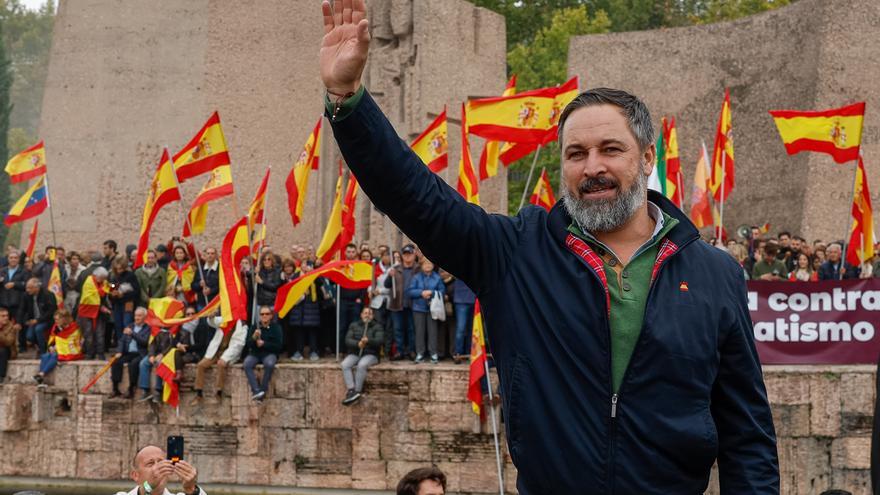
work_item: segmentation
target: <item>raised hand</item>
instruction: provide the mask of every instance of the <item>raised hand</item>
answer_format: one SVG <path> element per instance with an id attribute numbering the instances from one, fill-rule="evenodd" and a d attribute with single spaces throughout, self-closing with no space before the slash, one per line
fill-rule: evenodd
<path id="1" fill-rule="evenodd" d="M 320 74 L 326 88 L 330 93 L 337 96 L 356 91 L 361 83 L 361 78 L 367 58 L 370 38 L 368 21 L 366 17 L 366 6 L 364 0 L 334 0 L 332 8 L 329 0 L 324 0 L 322 4 L 324 35 L 320 51 Z"/>

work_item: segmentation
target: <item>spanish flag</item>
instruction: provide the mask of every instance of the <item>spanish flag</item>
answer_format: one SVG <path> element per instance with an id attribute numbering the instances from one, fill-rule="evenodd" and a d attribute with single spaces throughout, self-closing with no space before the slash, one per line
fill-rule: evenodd
<path id="1" fill-rule="evenodd" d="M 99 315 L 101 303 L 101 299 L 106 295 L 109 290 L 109 286 L 106 281 L 99 283 L 94 275 L 90 275 L 84 282 L 80 298 L 77 314 L 78 317 L 83 317 L 95 320 Z"/>
<path id="2" fill-rule="evenodd" d="M 47 290 L 55 296 L 57 306 L 60 310 L 63 306 L 64 294 L 63 295 L 62 283 L 58 261 L 57 258 L 53 263 L 53 265 L 47 285 Z"/>
<path id="3" fill-rule="evenodd" d="M 221 127 L 219 114 L 215 111 L 196 135 L 177 153 L 173 156 L 173 160 L 179 182 L 183 183 L 189 179 L 210 171 L 223 165 L 230 165 L 230 160 L 226 141 Z"/>
<path id="4" fill-rule="evenodd" d="M 205 229 L 209 202 L 220 198 L 234 194 L 234 190 L 230 165 L 223 165 L 212 170 L 211 175 L 191 205 L 188 214 L 189 221 L 183 225 L 183 237 L 189 237 L 194 234 L 198 235 L 203 233 Z"/>
<path id="5" fill-rule="evenodd" d="M 213 315 L 220 308 L 220 300 L 219 295 L 213 298 L 206 306 L 191 317 L 183 317 L 185 308 L 184 304 L 175 298 L 167 297 L 150 299 L 148 305 L 147 314 L 145 321 L 151 328 L 154 336 L 162 328 L 170 328 L 172 333 L 176 333 L 176 328 L 185 323 L 196 319 Z"/>
<path id="6" fill-rule="evenodd" d="M 735 185 L 734 176 L 734 161 L 733 142 L 731 134 L 732 130 L 731 109 L 729 89 L 725 89 L 725 96 L 719 117 L 712 158 L 711 188 L 715 201 L 725 201 L 730 194 Z"/>
<path id="7" fill-rule="evenodd" d="M 715 224 L 709 194 L 709 176 L 708 153 L 706 149 L 705 143 L 703 143 L 701 156 L 696 166 L 692 191 L 690 217 L 697 228 L 701 228 Z"/>
<path id="8" fill-rule="evenodd" d="M 800 111 L 782 110 L 770 111 L 788 154 L 792 155 L 804 151 L 827 153 L 839 164 L 858 159 L 865 111 L 865 101 L 843 107 L 821 111 Z"/>
<path id="9" fill-rule="evenodd" d="M 250 250 L 249 240 L 248 217 L 243 217 L 230 228 L 223 241 L 220 257 L 219 277 L 220 281 L 219 295 L 221 316 L 223 325 L 236 320 L 247 320 L 247 295 L 246 288 L 240 274 L 240 264 L 242 259 L 247 256 Z"/>
<path id="10" fill-rule="evenodd" d="M 28 237 L 28 244 L 25 253 L 26 258 L 33 260 L 33 258 L 36 246 L 36 240 L 38 232 L 38 219 L 33 222 L 31 231 Z"/>
<path id="11" fill-rule="evenodd" d="M 677 134 L 674 117 L 668 121 L 664 118 L 662 119 L 663 125 L 663 136 L 665 143 L 665 182 L 666 182 L 664 190 L 666 197 L 670 199 L 677 207 L 681 208 L 683 204 L 683 190 L 682 185 L 683 181 L 682 177 L 679 154 L 677 139 Z"/>
<path id="12" fill-rule="evenodd" d="M 504 143 L 500 151 L 499 159 L 505 166 L 509 166 L 512 163 L 527 156 L 538 148 L 539 144 L 535 143 Z"/>
<path id="13" fill-rule="evenodd" d="M 163 380 L 163 396 L 162 401 L 175 408 L 179 405 L 179 393 L 178 384 L 176 381 L 176 358 L 177 348 L 172 348 L 165 354 L 156 369 L 156 375 Z"/>
<path id="14" fill-rule="evenodd" d="M 248 228 L 251 233 L 256 231 L 256 226 L 264 221 L 264 217 L 266 205 L 266 201 L 268 182 L 271 170 L 271 168 L 268 168 L 260 185 L 249 207 L 248 214 Z"/>
<path id="15" fill-rule="evenodd" d="M 485 377 L 486 359 L 484 328 L 482 313 L 479 301 L 475 303 L 474 311 L 468 385 L 467 394 L 467 398 L 471 401 L 473 410 L 475 414 L 480 414 L 482 406 L 482 401 L 483 395 L 481 381 Z"/>
<path id="16" fill-rule="evenodd" d="M 44 175 L 46 172 L 45 150 L 43 140 L 14 156 L 9 160 L 5 168 L 5 172 L 10 176 L 10 182 L 14 184 L 26 181 L 30 179 Z"/>
<path id="17" fill-rule="evenodd" d="M 484 180 L 497 175 L 500 151 L 500 149 L 503 143 L 498 141 L 487 140 L 484 145 L 483 150 L 481 154 L 479 168 L 480 180 Z M 508 82 L 506 87 L 502 94 L 502 97 L 514 95 L 516 91 L 516 75 L 513 75 Z"/>
<path id="18" fill-rule="evenodd" d="M 471 158 L 468 137 L 468 132 L 467 111 L 465 105 L 462 104 L 461 123 L 462 156 L 459 163 L 459 173 L 457 187 L 458 192 L 469 202 L 474 204 L 479 205 L 479 184 L 475 175 Z"/>
<path id="19" fill-rule="evenodd" d="M 134 268 L 138 268 L 146 262 L 149 246 L 149 239 L 151 228 L 160 209 L 167 204 L 181 199 L 174 172 L 174 166 L 169 156 L 168 150 L 165 149 L 153 177 L 143 212 L 136 258 Z"/>
<path id="20" fill-rule="evenodd" d="M 875 254 L 874 249 L 874 229 L 871 197 L 864 165 L 862 158 L 859 155 L 851 211 L 853 221 L 846 255 L 846 259 L 852 266 L 857 266 L 873 258 Z"/>
<path id="21" fill-rule="evenodd" d="M 350 174 L 344 198 L 341 197 L 342 177 L 340 167 L 340 175 L 337 182 L 334 204 L 320 244 L 315 255 L 326 263 L 330 262 L 336 254 L 341 252 L 346 244 L 350 242 L 354 235 L 355 225 L 355 215 L 354 210 L 357 196 L 358 184 L 354 175 Z"/>
<path id="22" fill-rule="evenodd" d="M 541 144 L 545 146 L 550 143 L 558 139 L 558 124 L 561 114 L 564 109 L 579 93 L 579 78 L 575 76 L 556 88 L 556 92 L 550 112 L 550 120 L 551 126 L 546 133 L 544 139 Z"/>
<path id="23" fill-rule="evenodd" d="M 303 297 L 318 277 L 323 277 L 330 280 L 345 289 L 360 289 L 367 288 L 371 285 L 373 272 L 371 263 L 367 261 L 336 261 L 324 265 L 285 284 L 278 289 L 275 302 L 274 309 L 280 318 L 284 318 L 287 314 Z"/>
<path id="24" fill-rule="evenodd" d="M 299 158 L 292 168 L 285 182 L 288 198 L 288 205 L 293 224 L 296 227 L 301 221 L 306 195 L 310 171 L 318 169 L 320 160 L 321 134 L 321 128 L 323 117 L 320 117 L 309 137 Z"/>
<path id="25" fill-rule="evenodd" d="M 40 215 L 48 206 L 48 194 L 45 182 L 45 177 L 41 177 L 38 181 L 31 186 L 16 202 L 5 216 L 4 221 L 5 225 L 10 226 L 14 224 Z"/>
<path id="26" fill-rule="evenodd" d="M 58 361 L 64 362 L 82 359 L 83 355 L 81 343 L 83 339 L 81 330 L 76 322 L 72 322 L 60 330 L 56 324 L 52 326 L 48 343 L 49 346 L 54 346 L 57 354 Z"/>
<path id="27" fill-rule="evenodd" d="M 531 196 L 529 202 L 532 204 L 542 207 L 549 212 L 552 208 L 556 201 L 549 179 L 546 169 L 542 167 L 542 171 Z"/>
<path id="28" fill-rule="evenodd" d="M 487 139 L 519 143 L 541 143 L 545 140 L 547 133 L 554 125 L 552 113 L 555 105 L 555 97 L 558 93 L 558 87 L 537 89 L 508 96 L 472 100 L 467 103 L 470 133 Z"/>
<path id="29" fill-rule="evenodd" d="M 445 106 L 443 110 L 434 120 L 412 143 L 410 147 L 416 154 L 428 167 L 433 172 L 438 172 L 444 169 L 448 166 L 448 137 L 447 114 Z"/>

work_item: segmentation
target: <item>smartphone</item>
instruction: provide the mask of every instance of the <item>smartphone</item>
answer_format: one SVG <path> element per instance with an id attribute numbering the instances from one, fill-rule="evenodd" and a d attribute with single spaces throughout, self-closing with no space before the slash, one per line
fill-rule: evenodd
<path id="1" fill-rule="evenodd" d="M 184 436 L 168 436 L 167 441 L 167 459 L 174 463 L 183 460 L 184 448 Z"/>

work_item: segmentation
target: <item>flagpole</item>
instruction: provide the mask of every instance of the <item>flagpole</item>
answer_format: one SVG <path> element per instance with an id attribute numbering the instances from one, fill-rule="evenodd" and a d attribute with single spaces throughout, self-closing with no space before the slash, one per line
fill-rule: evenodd
<path id="1" fill-rule="evenodd" d="M 726 201 L 725 192 L 726 159 L 726 146 L 722 149 L 721 162 L 722 169 L 721 173 L 720 196 L 721 200 L 720 203 L 719 222 L 717 236 L 717 241 L 723 241 L 723 223 L 724 205 Z"/>
<path id="2" fill-rule="evenodd" d="M 202 283 L 205 279 L 198 250 L 194 243 L 194 239 L 195 235 L 192 228 L 189 217 L 189 213 L 183 211 L 182 199 L 178 201 L 178 208 L 183 215 L 185 224 L 190 233 L 190 243 L 192 244 L 197 264 L 198 272 L 200 276 Z M 176 168 L 172 157 L 166 145 L 165 151 L 171 163 L 173 175 L 178 192 L 180 192 L 180 183 L 176 174 Z M 138 253 L 138 256 L 143 256 L 143 253 Z M 172 259 L 173 257 L 173 249 L 172 251 Z"/>
<path id="3" fill-rule="evenodd" d="M 494 397 L 488 362 L 488 356 L 484 356 L 484 367 L 488 390 L 490 415 L 492 423 L 494 444 L 496 457 L 497 472 L 499 484 L 499 494 L 504 495 L 504 489 L 501 456 L 497 422 L 494 404 Z M 484 332 L 483 336 L 484 354 L 487 347 L 488 338 Z M 485 316 L 481 315 L 485 327 L 486 321 Z"/>
<path id="4" fill-rule="evenodd" d="M 527 178 L 526 185 L 525 183 L 518 210 L 518 211 L 522 209 L 526 196 L 528 192 L 528 187 L 530 183 L 542 146 L 539 145 L 535 153 Z"/>
<path id="5" fill-rule="evenodd" d="M 265 242 L 265 237 L 261 243 L 257 255 L 255 274 L 253 278 L 253 285 L 254 295 L 252 309 L 252 315 L 254 319 L 254 324 L 256 324 L 257 306 L 257 289 L 256 274 L 261 267 L 261 260 L 263 249 Z M 263 200 L 263 217 L 261 233 L 265 236 L 267 219 L 268 207 L 268 196 L 269 188 L 267 182 L 267 185 Z M 270 164 L 267 170 L 267 176 L 271 171 L 271 166 Z M 249 231 L 248 237 L 250 240 L 251 234 Z M 253 250 L 252 243 L 251 244 L 251 251 Z"/>
<path id="6" fill-rule="evenodd" d="M 845 224 L 846 231 L 843 237 L 841 267 L 842 268 L 841 272 L 837 274 L 839 281 L 843 279 L 845 271 L 848 243 L 849 245 L 849 237 L 851 233 L 853 220 L 851 210 L 855 195 L 855 190 L 858 172 L 858 157 L 856 160 L 856 166 L 853 177 L 853 185 L 851 189 L 851 196 L 847 212 L 847 221 Z M 861 156 L 861 150 L 858 155 Z"/>
<path id="7" fill-rule="evenodd" d="M 47 167 L 44 175 L 45 179 L 45 185 L 47 197 L 47 208 L 49 209 L 51 230 L 52 232 L 52 240 L 53 246 L 57 248 L 57 243 L 55 226 L 54 221 L 54 214 L 52 206 L 50 189 L 49 182 L 49 178 L 48 167 Z"/>

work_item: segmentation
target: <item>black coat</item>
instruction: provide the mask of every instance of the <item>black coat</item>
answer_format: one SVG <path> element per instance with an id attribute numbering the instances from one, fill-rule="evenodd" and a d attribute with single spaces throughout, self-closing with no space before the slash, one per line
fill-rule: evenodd
<path id="1" fill-rule="evenodd" d="M 320 311 L 321 313 L 321 304 L 323 300 L 323 292 L 321 289 L 323 282 L 319 277 L 314 284 L 316 296 L 316 300 L 312 302 L 311 291 L 307 290 L 304 298 L 295 305 L 290 311 L 287 316 L 287 321 L 290 326 L 315 327 L 320 326 L 321 320 Z"/>
<path id="2" fill-rule="evenodd" d="M 35 306 L 39 307 L 40 316 L 37 319 L 39 323 L 46 323 L 51 325 L 54 320 L 54 314 L 57 309 L 57 302 L 54 295 L 41 288 L 36 295 L 36 303 L 34 297 L 29 294 L 25 293 L 21 301 L 19 308 L 17 320 L 19 324 L 23 324 L 27 321 L 35 318 Z"/>
<path id="3" fill-rule="evenodd" d="M 219 294 L 219 262 L 218 264 L 218 269 L 212 270 L 203 269 L 204 281 L 206 286 L 210 291 L 207 297 L 203 294 L 201 288 L 198 289 L 198 299 L 202 304 L 206 304 Z"/>
<path id="4" fill-rule="evenodd" d="M 21 303 L 25 290 L 25 285 L 31 274 L 25 270 L 20 264 L 12 278 L 8 277 L 8 268 L 3 268 L 0 272 L 0 306 L 8 308 L 18 308 Z M 14 288 L 8 289 L 4 285 L 10 282 L 14 284 Z"/>
<path id="5" fill-rule="evenodd" d="M 259 275 L 263 282 L 257 285 L 257 304 L 260 306 L 267 306 L 274 307 L 275 300 L 278 288 L 282 285 L 280 274 L 280 270 L 276 269 L 268 270 L 260 269 Z"/>
<path id="6" fill-rule="evenodd" d="M 137 330 L 133 324 L 132 327 L 132 335 L 121 334 L 117 348 L 117 352 L 123 354 L 127 353 L 130 342 L 133 340 L 137 341 L 138 352 L 142 357 L 147 355 L 149 341 L 151 334 L 151 330 L 148 325 L 144 324 Z"/>
<path id="7" fill-rule="evenodd" d="M 643 325 L 619 390 L 612 392 L 610 320 L 607 277 L 601 258 L 586 244 L 567 231 L 573 222 L 560 201 L 550 212 L 530 205 L 513 217 L 491 214 L 468 202 L 441 178 L 431 172 L 398 135 L 369 94 L 364 94 L 351 113 L 331 121 L 334 137 L 364 192 L 432 260 L 466 283 L 479 297 L 488 338 L 499 375 L 509 450 L 518 475 L 517 488 L 520 495 L 581 493 L 602 494 L 668 493 L 681 494 L 704 493 L 716 458 L 722 494 L 779 494 L 779 475 L 775 430 L 756 348 L 742 268 L 731 256 L 699 240 L 699 233 L 684 213 L 661 194 L 649 190 L 648 199 L 679 222 L 664 236 L 645 305 Z"/>
<path id="8" fill-rule="evenodd" d="M 826 261 L 819 266 L 818 275 L 819 280 L 839 280 L 840 276 L 839 272 L 840 264 L 842 261 L 837 263 L 837 270 L 835 270 L 835 265 L 830 262 L 832 261 Z M 860 268 L 844 262 L 846 269 L 843 279 L 859 279 Z"/>

